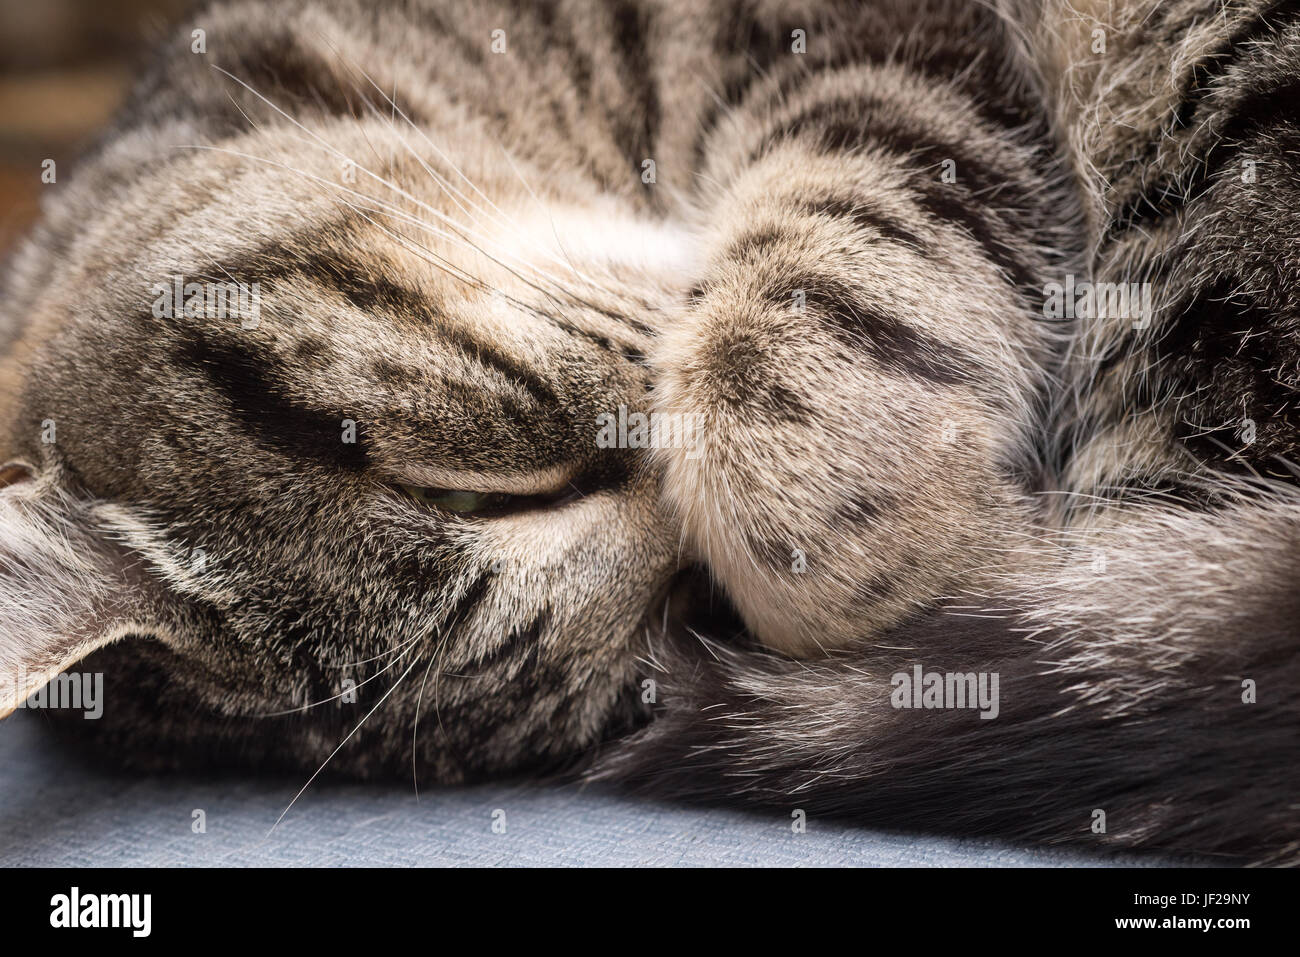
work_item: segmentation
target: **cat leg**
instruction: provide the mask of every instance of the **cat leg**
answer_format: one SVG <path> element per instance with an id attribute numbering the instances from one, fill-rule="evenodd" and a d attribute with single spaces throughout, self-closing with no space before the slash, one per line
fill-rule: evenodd
<path id="1" fill-rule="evenodd" d="M 707 212 L 704 270 L 684 309 L 657 346 L 656 408 L 663 414 L 699 424 L 691 447 L 657 449 L 667 499 L 682 521 L 686 541 L 713 571 L 756 636 L 770 647 L 805 656 L 881 633 L 937 599 L 976 582 L 1026 526 L 1036 466 L 1034 448 L 1055 327 L 1042 320 L 1039 289 L 1048 270 L 1042 223 L 1050 189 L 1032 151 L 993 124 L 958 90 L 925 85 L 898 65 L 837 70 L 809 80 L 797 95 L 754 107 L 747 135 L 710 170 L 725 187 Z"/>

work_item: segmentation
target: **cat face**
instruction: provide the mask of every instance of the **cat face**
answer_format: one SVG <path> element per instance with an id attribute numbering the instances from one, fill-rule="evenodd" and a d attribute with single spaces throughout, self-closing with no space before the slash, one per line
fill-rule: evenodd
<path id="1" fill-rule="evenodd" d="M 602 210 L 560 178 L 510 165 L 477 167 L 471 185 L 451 159 L 411 131 L 377 120 L 306 132 L 289 126 L 248 136 L 228 151 L 199 149 L 111 187 L 114 212 L 83 219 L 30 299 L 14 408 L 16 455 L 29 469 L 4 491 L 9 543 L 7 588 L 36 588 L 27 602 L 63 608 L 63 623 L 44 622 L 5 650 L 9 670 L 43 674 L 114 638 L 79 668 L 106 672 L 105 716 L 88 731 L 133 750 L 320 764 L 346 739 L 332 766 L 369 774 L 414 765 L 442 781 L 548 762 L 590 745 L 640 708 L 636 657 L 679 564 L 678 537 L 635 450 L 596 442 L 600 415 L 645 407 L 649 382 L 642 352 L 673 300 L 681 249 L 672 235 Z"/>

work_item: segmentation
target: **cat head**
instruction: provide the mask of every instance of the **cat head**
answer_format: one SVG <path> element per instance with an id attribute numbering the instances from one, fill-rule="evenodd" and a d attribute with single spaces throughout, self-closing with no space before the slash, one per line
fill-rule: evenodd
<path id="1" fill-rule="evenodd" d="M 495 161 L 446 151 L 401 119 L 379 115 L 302 124 L 283 121 L 184 150 L 126 135 L 107 148 L 49 204 L 44 224 L 12 261 L 4 299 L 7 468 L 0 497 L 0 665 L 6 711 L 63 668 L 105 674 L 102 716 L 84 731 L 146 763 L 183 755 L 317 766 L 335 754 L 332 766 L 368 775 L 411 766 L 445 782 L 560 760 L 642 713 L 637 660 L 680 564 L 678 537 L 635 448 L 600 439 L 601 423 L 646 407 L 649 379 L 642 352 L 682 286 L 683 245 L 672 234 L 594 199 L 586 182 L 523 166 L 494 147 Z M 446 142 L 474 142 L 479 130 L 450 130 Z"/>

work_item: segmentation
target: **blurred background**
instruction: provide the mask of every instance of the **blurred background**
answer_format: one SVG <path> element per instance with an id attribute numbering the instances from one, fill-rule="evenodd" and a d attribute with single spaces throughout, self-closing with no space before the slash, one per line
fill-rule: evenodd
<path id="1" fill-rule="evenodd" d="M 79 151 L 90 143 L 128 93 L 136 66 L 168 25 L 194 4 L 193 0 L 0 0 L 0 258 L 38 214 L 42 160 L 53 157 L 60 172 L 71 167 Z"/>

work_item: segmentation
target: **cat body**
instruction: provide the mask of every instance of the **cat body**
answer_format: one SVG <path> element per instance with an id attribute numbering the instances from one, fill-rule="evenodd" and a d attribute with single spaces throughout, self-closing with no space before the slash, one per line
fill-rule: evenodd
<path id="1" fill-rule="evenodd" d="M 6 481 L 2 525 L 6 698 L 18 701 L 68 664 L 107 675 L 103 716 L 77 732 L 136 765 L 247 763 L 451 783 L 578 762 L 591 777 L 671 795 L 797 807 L 866 821 L 1292 861 L 1300 838 L 1292 799 L 1298 710 L 1294 625 L 1300 538 L 1290 472 L 1296 206 L 1284 177 L 1294 125 L 1276 102 L 1299 74 L 1290 4 L 1207 4 L 911 3 L 310 2 L 218 2 L 172 33 L 118 123 L 49 200 L 42 223 L 9 264 L 0 301 Z M 997 688 L 997 708 L 902 707 L 896 679 L 919 668 Z M 1127 292 L 1121 308 L 1049 313 L 1049 291 L 1102 283 Z M 1277 179 L 1254 191 L 1233 185 L 1245 139 Z M 631 415 L 678 425 L 672 441 L 628 439 Z M 739 618 L 701 632 L 716 587 Z M 1239 414 L 1257 424 L 1254 445 L 1224 447 Z"/>

